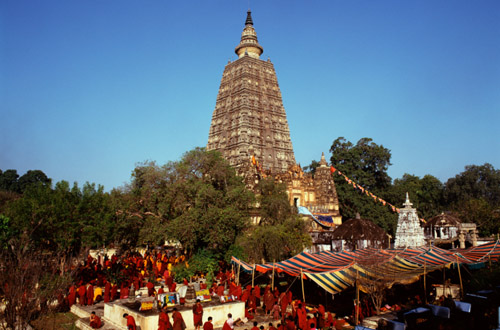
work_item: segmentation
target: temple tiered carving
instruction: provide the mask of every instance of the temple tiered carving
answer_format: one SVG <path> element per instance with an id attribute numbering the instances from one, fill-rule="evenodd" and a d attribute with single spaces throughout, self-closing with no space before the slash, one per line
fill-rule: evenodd
<path id="1" fill-rule="evenodd" d="M 399 214 L 394 247 L 397 249 L 411 248 L 424 246 L 426 244 L 424 235 L 424 231 L 420 224 L 420 218 L 418 217 L 416 209 L 411 207 L 414 205 L 410 202 L 408 193 L 406 193 L 406 200 L 404 204 L 404 208 L 401 208 Z"/>
<path id="2" fill-rule="evenodd" d="M 207 150 L 218 150 L 245 180 L 250 189 L 256 185 L 262 177 L 273 177 L 276 181 L 286 183 L 289 198 L 292 205 L 308 207 L 311 211 L 332 216 L 339 225 L 341 221 L 338 206 L 338 200 L 334 182 L 324 155 L 314 177 L 310 174 L 304 173 L 295 160 L 287 118 L 275 70 L 270 60 L 260 60 L 264 48 L 258 43 L 250 11 L 248 11 L 240 42 L 235 49 L 238 59 L 226 65 L 223 73 L 209 132 Z"/>

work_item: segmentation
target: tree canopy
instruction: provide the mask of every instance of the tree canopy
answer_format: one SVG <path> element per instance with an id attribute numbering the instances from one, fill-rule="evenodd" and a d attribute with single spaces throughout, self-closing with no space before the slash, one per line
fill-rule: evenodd
<path id="1" fill-rule="evenodd" d="M 333 141 L 330 151 L 332 155 L 330 159 L 332 165 L 364 188 L 370 191 L 381 198 L 385 198 L 391 185 L 391 179 L 387 172 L 390 162 L 391 154 L 389 149 L 375 143 L 369 138 L 362 138 L 355 145 L 341 137 Z M 371 197 L 367 196 L 359 190 L 355 189 L 342 179 L 335 181 L 340 206 L 339 208 L 344 221 L 355 217 L 357 213 L 373 221 L 390 233 L 394 233 L 398 217 L 387 208 L 381 207 L 372 201 Z"/>

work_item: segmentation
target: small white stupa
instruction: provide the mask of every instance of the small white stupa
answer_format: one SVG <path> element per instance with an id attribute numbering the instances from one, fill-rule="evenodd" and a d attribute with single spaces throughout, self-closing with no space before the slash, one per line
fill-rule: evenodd
<path id="1" fill-rule="evenodd" d="M 412 203 L 410 202 L 408 193 L 406 193 L 406 200 L 404 204 L 404 208 L 400 209 L 398 220 L 396 235 L 395 241 L 394 248 L 399 249 L 419 247 L 425 246 L 424 231 L 420 225 L 420 221 L 415 208 L 412 208 Z"/>

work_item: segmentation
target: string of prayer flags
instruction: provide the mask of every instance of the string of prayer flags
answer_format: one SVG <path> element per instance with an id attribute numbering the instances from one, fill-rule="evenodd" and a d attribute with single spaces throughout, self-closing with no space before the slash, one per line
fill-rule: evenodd
<path id="1" fill-rule="evenodd" d="M 350 185 L 352 184 L 353 187 L 359 189 L 363 193 L 364 193 L 368 196 L 373 198 L 375 202 L 379 202 L 383 204 L 384 206 L 388 205 L 393 212 L 395 212 L 400 213 L 400 209 L 387 202 L 386 201 L 370 192 L 354 181 L 349 178 L 344 174 L 340 171 L 332 166 L 331 165 L 330 170 L 331 174 L 338 173 L 338 175 L 342 176 L 346 182 Z M 425 219 L 420 219 L 423 220 L 425 223 Z"/>

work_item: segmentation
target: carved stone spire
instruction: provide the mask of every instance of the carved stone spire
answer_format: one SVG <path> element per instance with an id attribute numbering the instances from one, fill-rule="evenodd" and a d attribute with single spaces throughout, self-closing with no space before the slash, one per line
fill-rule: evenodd
<path id="1" fill-rule="evenodd" d="M 226 65 L 223 73 L 210 128 L 207 150 L 219 150 L 232 166 L 242 168 L 249 164 L 253 155 L 262 170 L 268 170 L 274 173 L 286 172 L 290 166 L 295 165 L 295 161 L 288 123 L 275 70 L 271 61 L 264 61 L 258 58 L 263 51 L 258 42 L 249 11 L 240 44 L 235 48 L 239 58 L 235 61 Z"/>
<path id="2" fill-rule="evenodd" d="M 322 167 L 326 167 L 327 165 L 326 158 L 325 160 L 324 152 L 322 152 L 321 161 L 320 159 L 319 165 Z"/>
<path id="3" fill-rule="evenodd" d="M 247 13 L 247 17 L 245 23 L 245 27 L 243 30 L 240 43 L 235 49 L 235 52 L 240 58 L 247 55 L 254 58 L 258 59 L 263 52 L 263 47 L 258 43 L 257 36 L 255 30 L 253 26 L 253 22 L 250 9 Z"/>
<path id="4" fill-rule="evenodd" d="M 423 229 L 420 225 L 420 221 L 415 208 L 412 208 L 412 204 L 409 199 L 409 195 L 407 191 L 406 196 L 406 200 L 404 204 L 404 208 L 400 209 L 400 213 L 399 214 L 394 247 L 397 249 L 406 248 L 420 247 L 425 245 L 424 233 Z"/>

